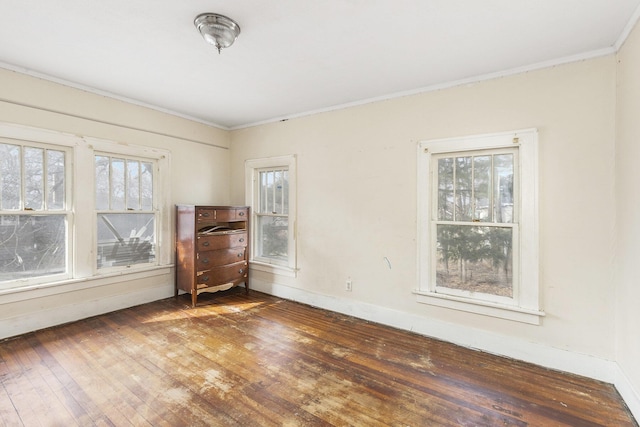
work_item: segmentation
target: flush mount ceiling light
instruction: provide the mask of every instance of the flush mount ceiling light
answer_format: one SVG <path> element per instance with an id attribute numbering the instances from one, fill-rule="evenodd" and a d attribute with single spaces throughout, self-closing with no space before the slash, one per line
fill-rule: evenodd
<path id="1" fill-rule="evenodd" d="M 221 49 L 226 48 L 232 45 L 240 33 L 240 27 L 235 21 L 223 15 L 212 13 L 204 13 L 197 16 L 194 21 L 194 24 L 205 40 L 216 47 L 220 53 Z"/>

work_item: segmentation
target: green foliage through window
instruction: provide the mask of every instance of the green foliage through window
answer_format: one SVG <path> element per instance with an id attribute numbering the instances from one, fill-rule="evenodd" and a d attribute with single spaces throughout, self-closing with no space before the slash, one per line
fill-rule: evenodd
<path id="1" fill-rule="evenodd" d="M 457 156 L 438 156 L 437 161 L 436 246 L 437 255 L 436 266 L 436 285 L 443 288 L 508 297 L 513 297 L 512 265 L 513 251 L 514 197 L 514 174 L 515 152 L 479 152 Z"/>

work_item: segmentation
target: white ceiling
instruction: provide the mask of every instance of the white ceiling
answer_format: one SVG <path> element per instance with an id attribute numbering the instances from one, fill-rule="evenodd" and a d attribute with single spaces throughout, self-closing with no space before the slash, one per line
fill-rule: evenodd
<path id="1" fill-rule="evenodd" d="M 637 19 L 640 0 L 235 0 L 69 0 L 53 1 L 31 0 L 0 0 L 0 66 L 54 80 L 150 106 L 226 128 L 234 128 L 409 93 L 494 74 L 600 55 L 615 51 Z M 242 32 L 235 44 L 220 54 L 202 39 L 192 23 L 196 15 L 207 11 L 226 15 L 239 22 Z"/>

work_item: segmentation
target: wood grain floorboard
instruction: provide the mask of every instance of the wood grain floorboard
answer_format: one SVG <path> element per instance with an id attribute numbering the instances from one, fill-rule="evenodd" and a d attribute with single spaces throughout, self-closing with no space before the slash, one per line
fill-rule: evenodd
<path id="1" fill-rule="evenodd" d="M 0 342 L 0 426 L 450 426 L 637 426 L 635 421 L 612 385 L 464 348 L 407 332 L 258 293 L 235 289 L 222 293 L 201 295 L 196 308 L 191 308 L 188 296 L 163 300 L 28 334 Z"/>

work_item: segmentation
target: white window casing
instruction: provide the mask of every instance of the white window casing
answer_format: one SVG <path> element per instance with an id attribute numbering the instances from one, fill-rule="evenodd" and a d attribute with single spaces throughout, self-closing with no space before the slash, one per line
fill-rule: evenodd
<path id="1" fill-rule="evenodd" d="M 13 289 L 31 289 L 35 286 L 39 288 L 76 282 L 94 278 L 148 271 L 152 269 L 165 268 L 173 263 L 170 184 L 170 151 L 140 146 L 25 126 L 7 123 L 0 123 L 0 139 L 4 141 L 16 141 L 24 145 L 47 148 L 65 153 L 65 184 L 66 204 L 64 210 L 54 213 L 67 216 L 67 273 L 63 275 L 38 277 L 0 282 L 0 293 L 12 292 Z M 156 214 L 157 251 L 153 265 L 122 267 L 121 271 L 99 271 L 96 267 L 96 240 L 95 178 L 94 157 L 96 153 L 110 153 L 110 155 L 149 159 L 154 162 L 154 192 L 163 197 L 156 197 L 152 209 Z M 31 214 L 31 210 L 24 213 Z"/>
<path id="2" fill-rule="evenodd" d="M 418 177 L 418 286 L 415 292 L 418 302 L 537 325 L 544 314 L 540 309 L 539 292 L 538 215 L 538 137 L 535 128 L 510 132 L 424 141 L 419 142 L 417 159 Z M 466 291 L 444 290 L 436 286 L 435 274 L 436 256 L 435 234 L 437 193 L 437 171 L 433 170 L 434 161 L 441 157 L 449 156 L 458 157 L 486 153 L 515 152 L 517 158 L 513 181 L 514 189 L 513 224 L 497 224 L 513 230 L 512 296 L 500 297 Z M 473 221 L 463 225 L 482 226 L 486 223 Z"/>
<path id="3" fill-rule="evenodd" d="M 172 212 L 169 177 L 170 159 L 169 152 L 165 150 L 128 144 L 115 144 L 111 141 L 86 137 L 84 138 L 91 150 L 91 186 L 92 201 L 91 209 L 93 219 L 94 239 L 92 247 L 94 274 L 111 274 L 120 270 L 128 271 L 147 268 L 151 266 L 166 265 L 172 263 L 172 247 L 171 242 L 172 228 L 170 211 Z M 116 267 L 98 268 L 97 264 L 97 215 L 105 215 L 110 213 L 119 214 L 133 213 L 138 214 L 153 214 L 155 218 L 155 259 L 150 263 L 133 264 Z M 153 195 L 152 206 L 141 210 L 133 210 L 127 207 L 123 210 L 116 210 L 104 209 L 96 210 L 95 161 L 95 156 L 102 156 L 127 160 L 139 161 L 143 163 L 151 163 L 153 167 Z M 126 239 L 130 236 L 122 236 Z"/>
<path id="4" fill-rule="evenodd" d="M 14 138 L 3 138 L 0 133 L 0 163 L 3 169 L 0 180 L 0 289 L 7 289 L 52 281 L 60 281 L 72 277 L 71 261 L 73 250 L 71 231 L 74 227 L 72 205 L 72 151 L 71 147 L 44 142 Z"/>
<path id="5" fill-rule="evenodd" d="M 295 277 L 297 269 L 296 242 L 296 161 L 295 155 L 245 160 L 245 203 L 251 207 L 252 222 L 251 229 L 251 244 L 250 265 L 252 269 L 269 272 L 276 274 Z M 257 240 L 263 237 L 261 223 L 266 225 L 269 221 L 282 223 L 286 221 L 286 255 L 273 255 L 262 253 L 263 241 Z M 287 175 L 286 186 L 280 191 L 287 191 L 287 194 L 271 195 L 261 194 L 261 188 L 265 190 L 265 184 L 260 182 L 260 176 L 283 176 L 283 172 Z M 282 204 L 276 207 L 278 199 Z M 273 197 L 274 201 L 264 200 Z M 283 201 L 288 200 L 288 205 Z M 283 210 L 281 206 L 286 206 Z"/>

